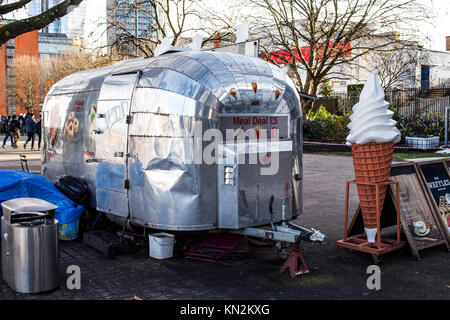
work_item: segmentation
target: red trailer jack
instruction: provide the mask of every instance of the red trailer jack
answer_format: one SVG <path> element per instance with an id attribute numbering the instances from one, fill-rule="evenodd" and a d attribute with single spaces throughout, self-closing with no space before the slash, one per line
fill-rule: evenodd
<path id="1" fill-rule="evenodd" d="M 314 242 L 324 242 L 325 236 L 321 232 L 313 228 L 309 229 L 293 224 L 286 220 L 286 198 L 283 198 L 281 211 L 282 221 L 278 224 L 273 223 L 273 211 L 272 206 L 274 199 L 273 195 L 270 200 L 269 208 L 269 212 L 271 216 L 271 230 L 256 228 L 247 228 L 235 231 L 233 232 L 252 237 L 261 238 L 268 241 L 277 247 L 279 256 L 283 259 L 287 256 L 287 259 L 279 272 L 282 273 L 289 268 L 290 276 L 294 278 L 299 275 L 306 274 L 310 272 L 301 252 L 300 243 L 303 240 Z M 287 255 L 289 251 L 289 244 L 291 244 L 292 251 Z"/>
<path id="2" fill-rule="evenodd" d="M 310 271 L 302 255 L 300 246 L 300 242 L 298 242 L 293 245 L 293 250 L 290 254 L 288 258 L 281 268 L 280 273 L 281 273 L 285 272 L 289 267 L 290 275 L 293 279 L 294 278 L 299 275 L 303 275 L 309 273 Z M 299 259 L 301 262 L 300 266 L 299 264 Z"/>

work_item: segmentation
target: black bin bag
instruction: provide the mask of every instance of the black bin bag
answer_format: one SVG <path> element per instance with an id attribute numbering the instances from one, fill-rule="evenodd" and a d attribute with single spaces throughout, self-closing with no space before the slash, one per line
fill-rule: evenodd
<path id="1" fill-rule="evenodd" d="M 58 177 L 55 186 L 59 189 L 69 198 L 73 201 L 79 204 L 86 204 L 89 196 L 89 192 L 87 184 L 82 178 L 65 175 L 65 176 Z"/>

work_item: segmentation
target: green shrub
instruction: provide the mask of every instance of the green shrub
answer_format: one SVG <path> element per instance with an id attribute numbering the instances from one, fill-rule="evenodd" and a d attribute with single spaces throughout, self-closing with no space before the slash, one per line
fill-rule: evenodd
<path id="1" fill-rule="evenodd" d="M 399 127 L 399 130 L 401 134 L 402 138 L 409 136 L 414 136 L 414 131 L 412 127 L 407 124 L 405 125 L 407 126 Z"/>
<path id="2" fill-rule="evenodd" d="M 396 113 L 393 118 L 393 119 L 397 121 L 397 126 L 401 134 L 403 139 L 408 136 L 420 136 L 429 135 L 438 136 L 442 140 L 444 139 L 445 131 L 445 124 L 443 120 L 438 118 L 433 114 L 416 114 L 410 118 L 406 118 L 402 117 Z"/>
<path id="3" fill-rule="evenodd" d="M 324 132 L 324 127 L 321 121 L 319 120 L 305 120 L 303 123 L 303 129 L 304 137 L 310 139 L 318 140 L 323 138 Z"/>
<path id="4" fill-rule="evenodd" d="M 350 121 L 349 118 L 350 114 L 345 114 L 340 116 L 332 114 L 326 110 L 326 109 L 322 104 L 316 112 L 310 111 L 306 118 L 303 125 L 304 129 L 304 137 L 309 139 L 332 140 L 345 140 L 345 139 L 349 132 L 347 126 Z"/>
<path id="5" fill-rule="evenodd" d="M 443 121 L 442 120 L 440 121 L 432 122 L 427 124 L 424 129 L 424 133 L 428 135 L 431 135 L 440 137 L 440 140 L 444 140 L 445 138 L 445 129 Z"/>

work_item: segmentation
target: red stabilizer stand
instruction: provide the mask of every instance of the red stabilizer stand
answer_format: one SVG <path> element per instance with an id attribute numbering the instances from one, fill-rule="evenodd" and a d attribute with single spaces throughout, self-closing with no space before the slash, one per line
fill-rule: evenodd
<path id="1" fill-rule="evenodd" d="M 291 277 L 294 278 L 299 275 L 301 275 L 309 273 L 309 268 L 308 268 L 304 259 L 301 253 L 300 243 L 296 243 L 295 245 L 294 243 L 294 249 L 290 254 L 288 258 L 282 267 L 280 271 L 280 273 L 282 273 L 287 269 L 289 268 L 290 274 Z M 298 265 L 299 259 L 301 262 L 300 266 Z M 299 266 L 300 270 L 299 272 Z"/>
<path id="2" fill-rule="evenodd" d="M 231 253 L 241 242 L 244 236 L 235 234 L 223 232 L 219 232 L 217 233 L 212 233 L 201 243 L 199 248 L 185 253 L 185 259 L 192 259 L 213 262 L 215 262 L 226 255 Z"/>

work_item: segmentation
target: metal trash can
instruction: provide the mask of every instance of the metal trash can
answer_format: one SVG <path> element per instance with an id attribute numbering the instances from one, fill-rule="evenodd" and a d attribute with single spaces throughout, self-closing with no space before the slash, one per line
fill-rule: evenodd
<path id="1" fill-rule="evenodd" d="M 23 293 L 34 293 L 56 289 L 59 285 L 59 264 L 58 241 L 58 221 L 54 219 L 55 205 L 39 199 L 29 198 L 20 198 L 2 202 L 3 215 L 1 219 L 2 243 L 2 277 L 13 290 Z"/>

